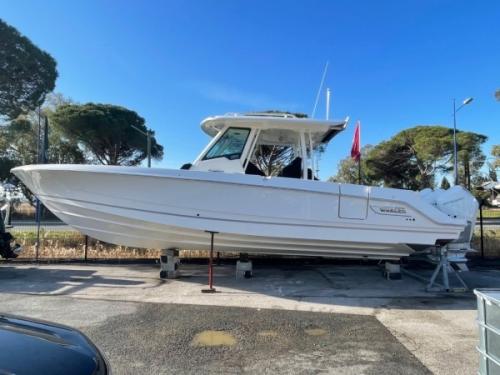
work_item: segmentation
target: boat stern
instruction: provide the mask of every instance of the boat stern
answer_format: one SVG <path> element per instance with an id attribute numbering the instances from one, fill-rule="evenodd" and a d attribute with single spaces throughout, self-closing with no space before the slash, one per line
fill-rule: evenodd
<path id="1" fill-rule="evenodd" d="M 464 257 L 467 252 L 474 251 L 471 247 L 471 242 L 474 231 L 479 205 L 475 197 L 467 190 L 461 186 L 457 185 L 446 190 L 436 189 L 437 190 L 426 189 L 420 192 L 423 198 L 429 203 L 451 218 L 465 220 L 466 224 L 463 230 L 460 234 L 458 238 L 446 244 L 449 256 L 453 256 Z"/>

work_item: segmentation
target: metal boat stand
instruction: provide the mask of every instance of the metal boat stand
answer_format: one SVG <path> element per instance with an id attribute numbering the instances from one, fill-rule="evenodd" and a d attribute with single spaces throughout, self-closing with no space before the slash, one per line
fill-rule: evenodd
<path id="1" fill-rule="evenodd" d="M 436 248 L 436 255 L 428 255 L 420 259 L 435 265 L 437 265 L 430 279 L 408 270 L 402 266 L 401 272 L 415 278 L 427 283 L 426 291 L 431 292 L 465 292 L 469 290 L 468 286 L 459 274 L 458 270 L 455 270 L 454 265 L 460 268 L 459 263 L 463 263 L 463 261 L 458 262 L 450 261 L 448 254 L 448 250 L 446 246 Z M 455 275 L 456 278 L 463 287 L 455 288 L 450 287 L 449 278 L 450 273 Z M 442 284 L 436 281 L 440 273 L 442 277 Z"/>
<path id="2" fill-rule="evenodd" d="M 247 279 L 252 277 L 253 275 L 253 267 L 252 262 L 249 258 L 247 253 L 240 253 L 240 257 L 238 261 L 236 263 L 236 278 L 245 278 Z"/>
<path id="3" fill-rule="evenodd" d="M 213 263 L 214 241 L 214 235 L 220 232 L 210 231 L 204 231 L 211 235 L 210 250 L 209 260 L 208 271 L 208 278 L 209 288 L 207 289 L 202 289 L 201 292 L 204 293 L 214 293 L 217 291 L 216 290 L 213 286 Z"/>
<path id="4" fill-rule="evenodd" d="M 168 249 L 162 249 L 162 252 L 160 256 L 160 278 L 165 279 L 170 279 L 177 278 L 179 273 L 179 262 L 180 264 L 179 255 L 179 250 L 175 248 Z"/>

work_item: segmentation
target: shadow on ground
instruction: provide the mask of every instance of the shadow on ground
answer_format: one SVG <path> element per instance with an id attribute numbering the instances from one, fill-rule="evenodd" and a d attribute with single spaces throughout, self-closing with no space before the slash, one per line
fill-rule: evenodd
<path id="1" fill-rule="evenodd" d="M 402 280 L 388 280 L 382 276 L 382 268 L 372 264 L 287 264 L 278 267 L 274 265 L 257 263 L 254 267 L 254 277 L 249 279 L 236 279 L 234 266 L 225 264 L 214 268 L 214 284 L 226 293 L 246 293 L 251 294 L 255 293 L 304 302 L 375 308 L 384 307 L 419 309 L 476 309 L 475 298 L 472 290 L 476 288 L 489 288 L 500 287 L 500 270 L 481 268 L 459 273 L 471 290 L 460 293 L 426 292 L 426 283 L 404 274 Z M 203 284 L 207 283 L 207 266 L 187 264 L 181 266 L 181 280 L 188 283 Z M 411 271 L 430 279 L 433 271 L 432 267 L 411 267 Z M 451 286 L 462 286 L 450 275 Z"/>
<path id="2" fill-rule="evenodd" d="M 199 298 L 204 298 L 204 304 L 218 304 L 218 295 L 230 302 L 238 300 L 237 306 L 248 306 L 245 302 L 246 298 L 260 299 L 261 303 L 267 303 L 265 298 L 271 297 L 268 308 L 277 307 L 273 302 L 286 300 L 299 303 L 305 302 L 313 304 L 377 308 L 471 310 L 476 308 L 473 292 L 451 294 L 426 292 L 424 283 L 405 275 L 402 280 L 388 280 L 383 277 L 380 267 L 373 264 L 302 262 L 257 262 L 254 266 L 254 278 L 237 280 L 233 261 L 214 267 L 214 281 L 219 293 L 211 299 L 208 295 L 201 295 L 200 291 L 207 283 L 207 264 L 181 263 L 180 278 L 175 280 L 160 280 L 158 265 L 119 265 L 79 264 L 38 266 L 24 265 L 5 265 L 0 268 L 0 292 L 24 294 L 83 295 L 87 298 L 138 301 L 197 303 Z M 461 274 L 471 288 L 500 287 L 500 270 L 480 268 Z M 423 268 L 413 270 L 429 277 L 433 269 Z"/>
<path id="3" fill-rule="evenodd" d="M 106 277 L 99 274 L 95 270 L 83 269 L 74 266 L 70 268 L 59 269 L 39 267 L 37 266 L 20 268 L 13 266 L 4 266 L 0 268 L 0 292 L 7 293 L 49 294 L 56 295 L 69 295 L 85 289 L 97 286 L 108 288 L 118 288 L 135 286 L 144 284 L 144 281 L 127 278 L 116 278 Z M 163 282 L 159 279 L 158 284 Z"/>

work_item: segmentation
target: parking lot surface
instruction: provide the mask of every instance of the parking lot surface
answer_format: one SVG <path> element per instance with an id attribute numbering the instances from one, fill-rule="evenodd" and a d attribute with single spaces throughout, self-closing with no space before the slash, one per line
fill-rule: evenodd
<path id="1" fill-rule="evenodd" d="M 215 294 L 201 294 L 206 282 L 206 264 L 182 264 L 180 278 L 173 280 L 159 280 L 157 265 L 132 265 L 69 264 L 41 265 L 5 263 L 0 267 L 0 312 L 40 318 L 74 326 L 86 333 L 103 351 L 116 374 L 224 373 L 379 374 L 471 374 L 477 371 L 475 311 L 475 299 L 471 293 L 451 295 L 424 292 L 424 284 L 409 277 L 391 281 L 383 278 L 378 267 L 373 265 L 304 264 L 262 265 L 254 267 L 254 279 L 235 279 L 234 265 L 226 264 L 215 268 Z M 463 275 L 470 287 L 494 287 L 500 285 L 500 270 L 478 269 Z"/>

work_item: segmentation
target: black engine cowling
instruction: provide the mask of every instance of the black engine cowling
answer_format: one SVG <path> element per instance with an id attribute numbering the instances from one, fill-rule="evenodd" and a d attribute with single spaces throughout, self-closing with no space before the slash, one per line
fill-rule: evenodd
<path id="1" fill-rule="evenodd" d="M 11 246 L 11 243 L 14 239 L 12 235 L 9 233 L 4 231 L 3 233 L 0 233 L 0 256 L 6 259 L 13 258 L 15 258 L 19 255 L 14 251 L 19 248 L 19 245 L 15 245 L 13 249 Z"/>
<path id="2" fill-rule="evenodd" d="M 11 244 L 13 242 L 14 238 L 10 233 L 5 230 L 5 227 L 2 213 L 0 211 L 0 256 L 6 259 L 12 258 L 16 258 L 20 249 L 20 245 L 17 244 L 12 247 Z"/>

